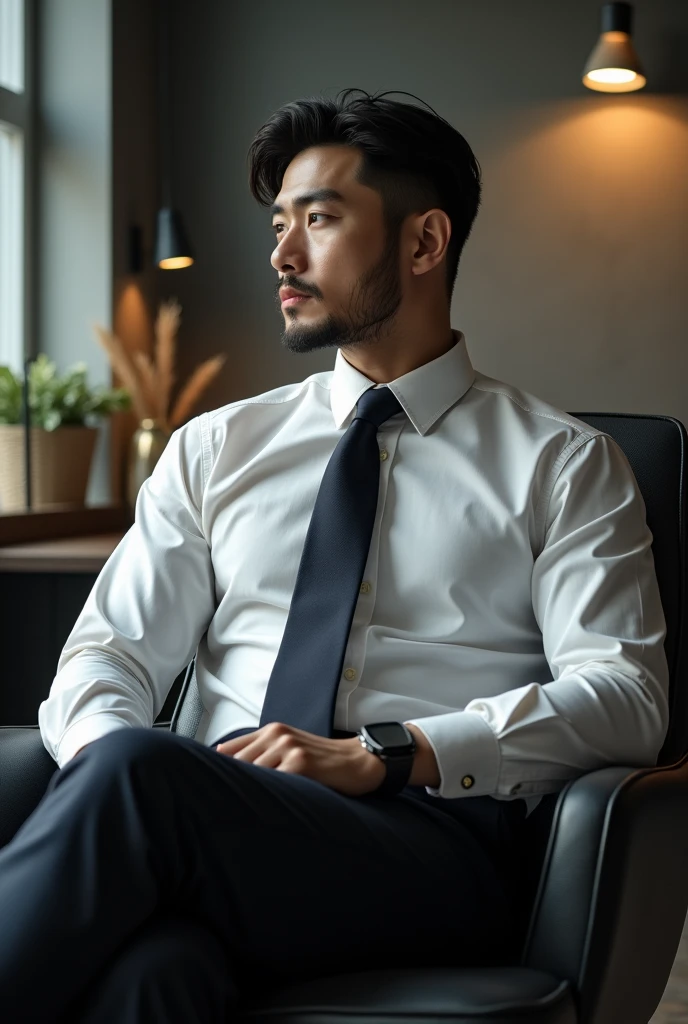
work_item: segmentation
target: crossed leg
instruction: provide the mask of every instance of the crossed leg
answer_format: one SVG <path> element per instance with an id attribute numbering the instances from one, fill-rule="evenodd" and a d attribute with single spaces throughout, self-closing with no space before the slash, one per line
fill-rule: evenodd
<path id="1" fill-rule="evenodd" d="M 0 1004 L 8 1019 L 47 1024 L 76 1021 L 69 1013 L 81 1001 L 83 1008 L 108 1006 L 114 1022 L 218 1021 L 217 1006 L 234 1005 L 243 985 L 279 985 L 305 978 L 360 969 L 448 964 L 467 966 L 500 958 L 513 937 L 514 921 L 511 899 L 490 838 L 502 842 L 509 809 L 488 798 L 465 799 L 450 815 L 409 788 L 393 798 L 348 797 L 310 779 L 229 758 L 192 739 L 161 730 L 126 727 L 96 740 L 52 777 L 42 801 L 0 854 Z M 142 1008 L 134 1017 L 115 1004 L 121 998 Z"/>

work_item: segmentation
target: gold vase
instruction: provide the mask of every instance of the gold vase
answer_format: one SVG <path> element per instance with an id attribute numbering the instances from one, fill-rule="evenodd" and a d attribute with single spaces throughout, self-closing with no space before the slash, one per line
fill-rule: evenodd
<path id="1" fill-rule="evenodd" d="M 127 501 L 130 508 L 134 511 L 139 491 L 144 481 L 151 475 L 156 464 L 165 448 L 169 438 L 168 433 L 162 428 L 157 420 L 147 418 L 142 420 L 139 426 L 132 437 L 129 452 L 127 483 Z"/>

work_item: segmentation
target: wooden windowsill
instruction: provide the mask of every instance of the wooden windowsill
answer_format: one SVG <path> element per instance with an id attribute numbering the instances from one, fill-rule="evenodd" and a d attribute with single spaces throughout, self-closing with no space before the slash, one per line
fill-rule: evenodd
<path id="1" fill-rule="evenodd" d="M 87 535 L 110 533 L 119 530 L 125 532 L 133 522 L 133 512 L 125 505 L 80 506 L 72 505 L 63 505 L 50 508 L 0 514 L 0 553 L 5 546 L 70 537 L 81 537 Z"/>
<path id="2" fill-rule="evenodd" d="M 124 536 L 124 531 L 106 533 L 76 537 L 69 537 L 0 547 L 0 572 L 23 572 L 98 573 Z"/>

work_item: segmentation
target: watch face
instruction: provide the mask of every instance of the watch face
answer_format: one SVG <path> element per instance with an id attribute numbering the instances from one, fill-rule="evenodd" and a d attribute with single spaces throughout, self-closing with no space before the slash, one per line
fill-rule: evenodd
<path id="1" fill-rule="evenodd" d="M 385 747 L 404 747 L 408 745 L 408 737 L 405 729 L 399 722 L 390 722 L 388 723 L 379 723 L 371 725 L 367 725 L 366 729 L 376 742 Z"/>

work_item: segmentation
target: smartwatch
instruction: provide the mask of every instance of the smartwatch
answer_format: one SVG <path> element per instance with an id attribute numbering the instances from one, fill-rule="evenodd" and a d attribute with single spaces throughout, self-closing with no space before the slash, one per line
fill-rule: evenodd
<path id="1" fill-rule="evenodd" d="M 386 765 L 386 776 L 378 788 L 372 791 L 372 795 L 389 796 L 396 794 L 405 787 L 411 774 L 416 746 L 415 738 L 405 725 L 399 722 L 389 721 L 365 725 L 358 730 L 358 737 L 361 745 L 370 752 L 376 754 Z"/>

